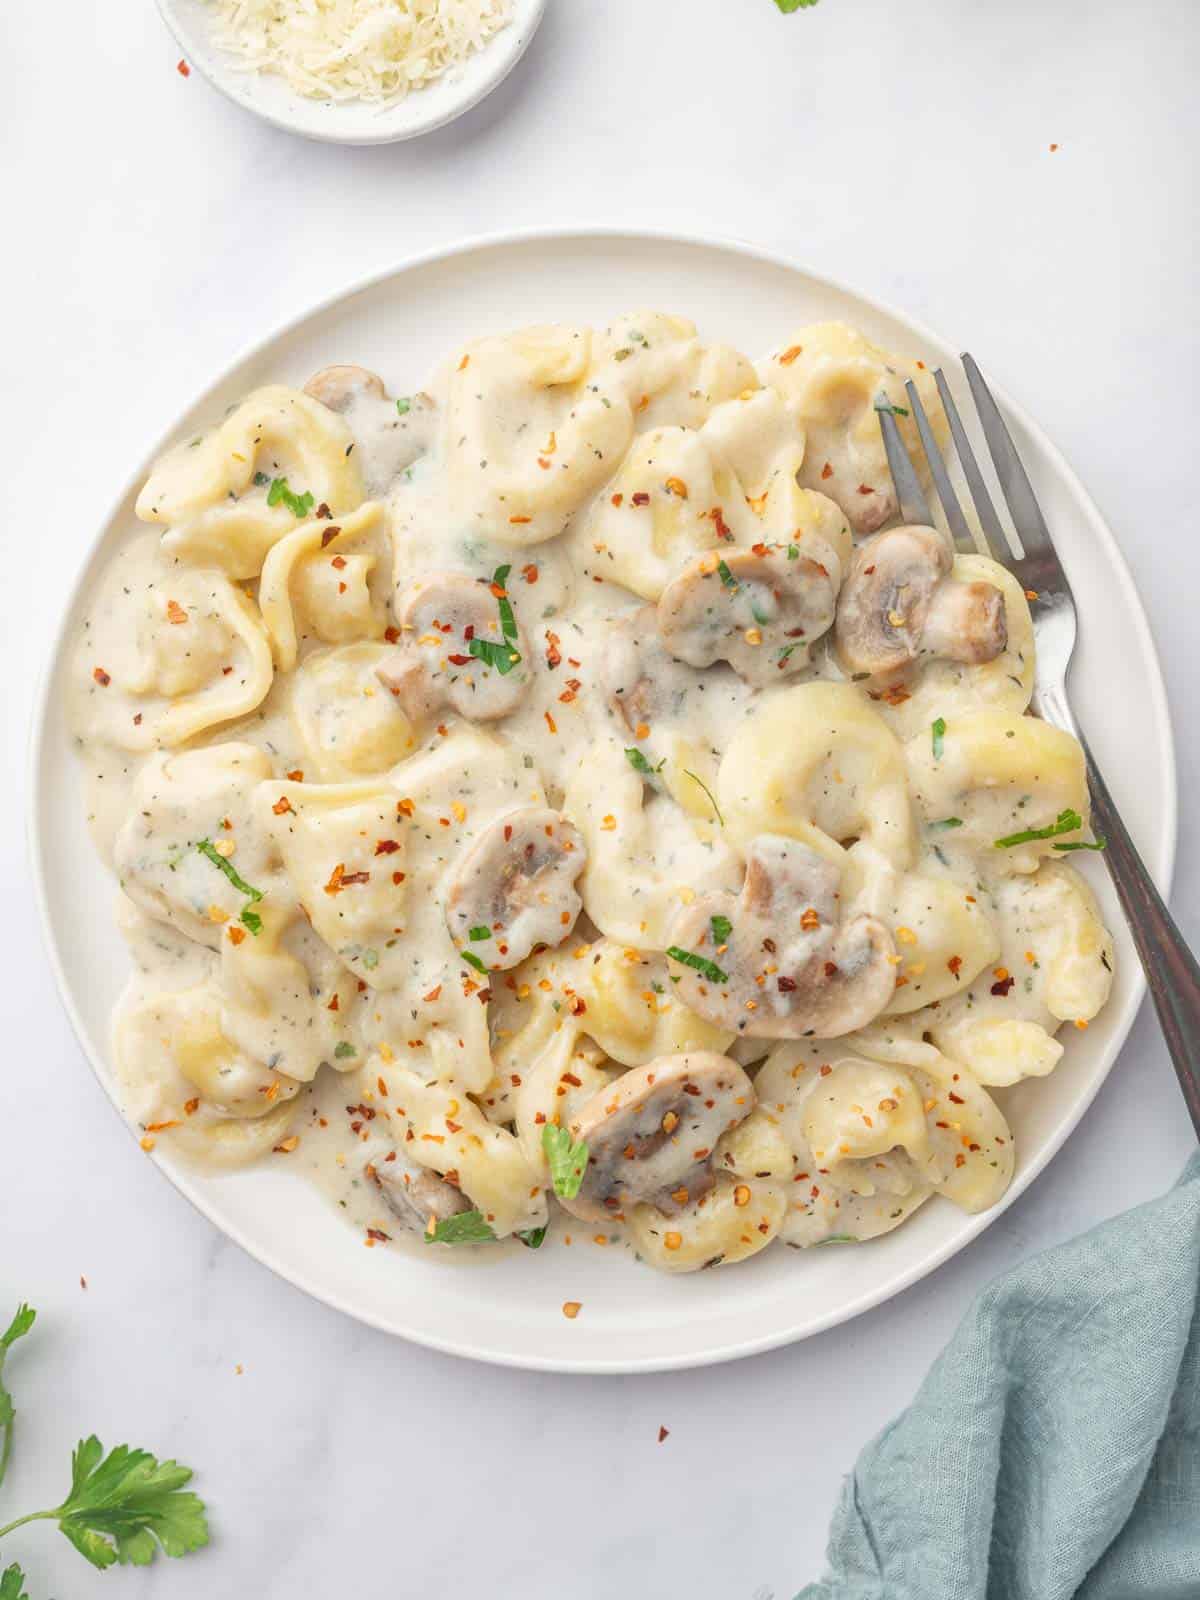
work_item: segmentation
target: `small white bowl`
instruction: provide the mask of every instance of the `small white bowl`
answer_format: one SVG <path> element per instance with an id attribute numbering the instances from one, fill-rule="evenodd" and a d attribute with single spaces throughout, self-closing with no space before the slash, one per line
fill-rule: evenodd
<path id="1" fill-rule="evenodd" d="M 514 0 L 512 21 L 462 66 L 396 102 L 382 106 L 358 101 L 340 102 L 309 99 L 295 93 L 281 76 L 246 71 L 235 56 L 215 45 L 212 8 L 198 0 L 156 0 L 161 14 L 191 64 L 225 96 L 278 128 L 316 140 L 355 145 L 379 145 L 402 141 L 445 125 L 476 105 L 502 82 L 523 55 L 542 20 L 547 0 Z"/>

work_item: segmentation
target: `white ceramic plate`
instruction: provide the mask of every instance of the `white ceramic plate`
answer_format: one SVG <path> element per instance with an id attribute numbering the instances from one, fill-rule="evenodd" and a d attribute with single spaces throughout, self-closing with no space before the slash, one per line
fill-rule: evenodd
<path id="1" fill-rule="evenodd" d="M 297 384 L 325 363 L 358 361 L 380 371 L 395 394 L 417 387 L 438 359 L 466 338 L 535 321 L 572 320 L 600 323 L 625 310 L 651 306 L 688 315 L 708 334 L 756 354 L 814 318 L 846 318 L 885 344 L 952 367 L 955 350 L 896 312 L 748 246 L 599 232 L 487 240 L 414 261 L 336 297 L 270 337 L 231 367 L 148 454 L 102 528 L 69 601 L 37 717 L 33 751 L 32 845 L 41 907 L 63 1000 L 94 1069 L 110 1093 L 108 1019 L 128 966 L 112 925 L 113 885 L 95 857 L 84 827 L 82 785 L 61 709 L 65 649 L 94 573 L 133 523 L 133 502 L 151 457 L 169 440 L 193 433 L 258 384 L 280 380 Z M 224 1177 L 200 1176 L 154 1156 L 168 1176 L 214 1224 L 284 1278 L 363 1321 L 454 1354 L 546 1370 L 628 1372 L 719 1362 L 804 1337 L 852 1317 L 911 1285 L 973 1239 L 998 1213 L 971 1218 L 936 1198 L 896 1232 L 861 1248 L 796 1252 L 777 1247 L 735 1268 L 670 1279 L 580 1238 L 570 1247 L 549 1239 L 539 1252 L 502 1248 L 479 1266 L 455 1264 L 447 1252 L 368 1251 L 313 1189 L 275 1167 Z M 1005 402 L 1010 424 L 1071 575 L 1083 622 L 1073 685 L 1075 704 L 1150 869 L 1165 890 L 1173 861 L 1176 817 L 1173 745 L 1159 666 L 1133 581 L 1100 514 L 1057 451 L 1033 422 Z M 1004 1096 L 1020 1153 L 1010 1201 L 1042 1171 L 1089 1105 L 1128 1032 L 1143 988 L 1138 964 L 1102 866 L 1088 862 L 1119 952 L 1111 1005 L 1086 1033 L 1070 1033 L 1065 1061 L 1049 1079 L 1028 1082 Z M 568 1322 L 560 1309 L 567 1299 L 584 1303 L 580 1317 Z M 1120 672 L 1112 671 L 1111 640 L 1122 640 Z M 1137 728 L 1136 762 L 1126 741 Z M 131 1159 L 147 1160 L 131 1139 Z"/>
<path id="2" fill-rule="evenodd" d="M 513 21 L 461 67 L 399 101 L 382 107 L 358 102 L 315 101 L 297 94 L 279 76 L 246 72 L 233 57 L 213 42 L 212 10 L 201 0 L 156 0 L 161 14 L 189 61 L 224 95 L 278 128 L 321 141 L 360 145 L 376 145 L 402 141 L 445 125 L 473 107 L 502 82 L 523 55 L 541 21 L 548 0 L 513 0 Z"/>

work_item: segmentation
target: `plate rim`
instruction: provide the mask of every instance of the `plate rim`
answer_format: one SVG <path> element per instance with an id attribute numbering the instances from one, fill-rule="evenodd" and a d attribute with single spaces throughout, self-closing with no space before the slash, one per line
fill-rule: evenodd
<path id="1" fill-rule="evenodd" d="M 480 72 L 478 83 L 471 83 L 464 94 L 452 97 L 450 103 L 398 129 L 347 132 L 307 125 L 294 115 L 259 102 L 241 83 L 244 76 L 232 63 L 226 65 L 219 47 L 210 38 L 197 39 L 180 8 L 182 0 L 155 0 L 160 18 L 192 66 L 214 90 L 247 112 L 280 131 L 320 143 L 369 148 L 403 142 L 440 129 L 476 107 L 505 81 L 526 53 L 543 20 L 549 0 L 515 0 L 515 4 L 529 7 L 527 16 L 514 16 L 511 25 L 516 31 L 514 44 L 504 51 L 504 31 L 494 37 L 472 60 L 485 61 L 495 40 L 500 41 L 492 72 Z M 380 111 L 380 117 L 410 103 L 407 97 Z M 307 103 L 291 92 L 301 108 Z M 334 102 L 333 118 L 343 103 Z M 440 78 L 433 83 L 454 87 Z"/>
<path id="2" fill-rule="evenodd" d="M 97 549 L 127 501 L 135 495 L 145 469 L 180 432 L 189 414 L 247 363 L 312 320 L 396 277 L 489 249 L 602 241 L 677 246 L 726 253 L 800 276 L 839 295 L 850 295 L 873 311 L 902 323 L 935 348 L 950 343 L 918 318 L 838 278 L 812 269 L 790 254 L 735 236 L 617 224 L 496 229 L 408 255 L 351 281 L 276 323 L 265 335 L 245 343 L 180 410 L 144 453 L 98 521 L 64 599 L 58 622 L 43 659 L 29 729 L 25 775 L 27 784 L 26 839 L 41 934 L 59 999 L 80 1050 L 131 1141 L 137 1134 L 122 1112 L 106 1066 L 92 1050 L 65 971 L 51 915 L 44 863 L 48 840 L 43 832 L 40 771 L 48 750 L 51 690 L 86 576 Z M 362 1324 L 443 1354 L 509 1368 L 573 1375 L 629 1375 L 713 1366 L 797 1343 L 849 1321 L 909 1290 L 968 1246 L 1042 1175 L 1078 1126 L 1116 1064 L 1146 995 L 1145 975 L 1140 967 L 1133 973 L 1128 1018 L 1113 1036 L 1105 1065 L 1079 1097 L 1053 1137 L 1026 1170 L 1016 1175 L 1002 1199 L 897 1277 L 807 1321 L 695 1352 L 642 1358 L 566 1357 L 479 1348 L 469 1338 L 398 1329 L 379 1315 L 358 1306 L 308 1273 L 297 1273 L 276 1263 L 269 1248 L 259 1246 L 215 1216 L 185 1167 L 150 1157 L 159 1174 L 218 1231 L 284 1282 Z M 1133 603 L 1128 619 L 1145 652 L 1151 698 L 1162 719 L 1164 775 L 1163 869 L 1150 875 L 1165 899 L 1169 894 L 1176 863 L 1178 835 L 1178 784 L 1176 742 L 1167 690 L 1149 618 L 1121 548 L 1093 497 L 1047 432 L 997 384 L 992 384 L 998 402 L 1036 441 L 1090 517 Z"/>

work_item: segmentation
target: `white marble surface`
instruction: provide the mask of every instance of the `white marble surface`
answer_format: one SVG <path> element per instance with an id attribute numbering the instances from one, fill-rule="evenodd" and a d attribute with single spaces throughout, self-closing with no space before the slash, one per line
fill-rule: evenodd
<path id="1" fill-rule="evenodd" d="M 963 343 L 1049 428 L 1105 508 L 1132 563 L 1156 630 L 1176 713 L 1184 819 L 1174 906 L 1199 940 L 1200 838 L 1191 822 L 1200 762 L 1194 695 L 1200 550 L 1192 527 L 1196 350 L 1194 156 L 1200 125 L 1194 86 L 1200 18 L 1190 0 L 1046 5 L 1043 0 L 823 0 L 816 11 L 782 19 L 769 0 L 555 0 L 528 58 L 491 100 L 454 126 L 411 145 L 357 152 L 300 143 L 257 124 L 190 77 L 146 0 L 137 5 L 8 8 L 3 126 L 9 225 L 1 272 L 9 292 L 2 407 L 7 487 L 6 679 L 2 848 L 7 1046 L 0 1072 L 0 1298 L 34 1300 L 43 1322 L 10 1365 L 23 1417 L 0 1519 L 59 1498 L 73 1441 L 88 1429 L 195 1463 L 213 1515 L 214 1547 L 204 1558 L 100 1578 L 46 1525 L 20 1531 L 0 1552 L 26 1564 L 33 1594 L 270 1597 L 314 1594 L 785 1599 L 817 1570 L 837 1485 L 863 1442 L 906 1402 L 978 1286 L 1009 1264 L 1167 1186 L 1193 1139 L 1153 1019 L 1144 1013 L 1108 1086 L 1052 1169 L 976 1246 L 888 1307 L 805 1345 L 721 1369 L 620 1381 L 494 1372 L 393 1342 L 306 1300 L 216 1235 L 130 1147 L 60 1015 L 33 916 L 21 824 L 27 713 L 49 630 L 78 554 L 142 445 L 239 346 L 354 275 L 483 229 L 597 221 L 710 230 L 772 245 L 899 304 Z"/>

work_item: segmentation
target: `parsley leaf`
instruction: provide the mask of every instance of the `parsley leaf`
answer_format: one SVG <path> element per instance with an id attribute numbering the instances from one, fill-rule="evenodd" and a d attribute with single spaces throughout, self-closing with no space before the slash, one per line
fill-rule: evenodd
<path id="1" fill-rule="evenodd" d="M 928 824 L 928 832 L 940 832 L 958 828 L 964 825 L 961 818 L 951 816 L 940 820 L 933 821 Z"/>
<path id="2" fill-rule="evenodd" d="M 909 416 L 909 411 L 905 408 L 893 404 L 885 395 L 880 395 L 874 402 L 874 411 L 890 414 L 894 416 Z"/>
<path id="3" fill-rule="evenodd" d="M 717 569 L 719 575 L 724 586 L 732 592 L 736 592 L 739 586 L 727 563 L 723 559 L 718 562 Z"/>
<path id="4" fill-rule="evenodd" d="M 589 1152 L 586 1142 L 573 1140 L 568 1129 L 552 1123 L 545 1123 L 542 1130 L 542 1147 L 549 1164 L 552 1183 L 556 1194 L 568 1199 L 577 1196 L 588 1164 Z"/>
<path id="5" fill-rule="evenodd" d="M 289 486 L 286 477 L 272 479 L 267 497 L 267 505 L 273 507 L 280 503 L 284 503 L 296 518 L 301 519 L 307 517 L 314 507 L 314 495 L 308 491 L 298 496 Z"/>
<path id="6" fill-rule="evenodd" d="M 710 925 L 715 943 L 719 945 L 727 942 L 732 932 L 732 924 L 729 918 L 722 915 L 715 915 L 710 918 Z"/>
<path id="7" fill-rule="evenodd" d="M 492 579 L 493 590 L 497 592 L 497 601 L 503 638 L 510 644 L 514 643 L 518 636 L 518 632 L 514 614 L 506 590 L 508 576 L 511 570 L 511 564 L 505 564 L 496 569 Z"/>
<path id="8" fill-rule="evenodd" d="M 1107 839 L 1099 835 L 1094 842 L 1084 841 L 1056 842 L 1053 846 L 1054 850 L 1067 852 L 1080 850 L 1101 851 L 1107 849 Z"/>
<path id="9" fill-rule="evenodd" d="M 15 1409 L 11 1395 L 4 1383 L 2 1377 L 4 1362 L 10 1347 L 30 1331 L 36 1319 L 36 1312 L 25 1303 L 21 1303 L 4 1333 L 0 1337 L 0 1430 L 3 1436 L 0 1440 L 0 1482 L 5 1475 L 12 1446 L 12 1435 L 15 1416 Z"/>
<path id="10" fill-rule="evenodd" d="M 468 931 L 470 940 L 474 942 L 483 942 L 491 939 L 491 929 L 485 925 L 477 925 L 471 927 Z"/>
<path id="11" fill-rule="evenodd" d="M 544 1224 L 543 1226 L 527 1230 L 517 1232 L 516 1236 L 524 1246 L 530 1249 L 538 1249 L 544 1241 L 548 1228 Z M 0 1600 L 4 1597 L 0 1595 Z"/>
<path id="12" fill-rule="evenodd" d="M 644 775 L 653 775 L 653 769 L 642 751 L 636 748 L 625 748 L 624 753 L 631 766 L 638 772 Z"/>
<path id="13" fill-rule="evenodd" d="M 994 841 L 994 847 L 1004 849 L 1011 848 L 1025 843 L 1053 838 L 1060 835 L 1076 831 L 1082 828 L 1082 819 L 1079 813 L 1072 808 L 1067 808 L 1060 812 L 1055 822 L 1042 828 L 1024 830 L 1001 838 Z"/>
<path id="14" fill-rule="evenodd" d="M 240 914 L 239 920 L 256 938 L 261 931 L 262 925 L 262 918 L 260 914 L 246 907 Z"/>
<path id="15" fill-rule="evenodd" d="M 485 977 L 489 975 L 489 970 L 481 958 L 471 951 L 463 950 L 459 952 L 461 959 Z"/>
<path id="16" fill-rule="evenodd" d="M 714 962 L 694 952 L 688 951 L 673 945 L 665 950 L 668 957 L 699 972 L 713 982 L 724 983 L 728 981 L 728 975 Z"/>
<path id="17" fill-rule="evenodd" d="M 443 1219 L 424 1235 L 425 1242 L 452 1245 L 495 1241 L 496 1235 L 479 1210 L 472 1209 Z"/>
<path id="18" fill-rule="evenodd" d="M 797 545 L 789 543 L 786 553 L 787 560 L 793 561 L 798 559 L 800 553 Z"/>
<path id="19" fill-rule="evenodd" d="M 160 1463 L 149 1452 L 120 1445 L 106 1455 L 98 1438 L 93 1435 L 79 1443 L 73 1455 L 71 1489 L 66 1501 L 52 1513 L 65 1537 L 95 1566 L 102 1570 L 116 1563 L 144 1566 L 150 1564 L 160 1547 L 167 1556 L 179 1557 L 205 1546 L 209 1537 L 204 1504 L 193 1492 L 183 1490 L 193 1472 L 171 1460 Z"/>
<path id="20" fill-rule="evenodd" d="M 783 14 L 790 14 L 802 9 L 810 8 L 816 4 L 818 0 L 774 0 L 777 7 Z"/>
<path id="21" fill-rule="evenodd" d="M 24 1588 L 25 1578 L 21 1568 L 14 1562 L 0 1576 L 0 1600 L 30 1600 Z"/>
<path id="22" fill-rule="evenodd" d="M 396 399 L 395 403 L 398 414 L 402 417 L 408 414 L 411 409 L 411 400 L 406 397 L 401 397 Z"/>
<path id="23" fill-rule="evenodd" d="M 501 644 L 473 637 L 468 644 L 468 654 L 495 668 L 502 676 L 507 675 L 522 659 L 519 653 L 507 642 Z"/>
<path id="24" fill-rule="evenodd" d="M 198 842 L 196 848 L 212 862 L 230 881 L 240 892 L 246 895 L 254 902 L 261 901 L 264 897 L 263 892 L 248 884 L 240 875 L 230 861 L 220 854 L 210 840 L 204 839 Z"/>
<path id="25" fill-rule="evenodd" d="M 334 1051 L 335 1059 L 347 1059 L 356 1055 L 357 1051 L 355 1046 L 344 1040 L 337 1042 Z"/>
<path id="26" fill-rule="evenodd" d="M 940 717 L 931 724 L 932 746 L 932 753 L 934 760 L 941 760 L 944 749 L 944 738 L 946 731 L 946 721 Z"/>

